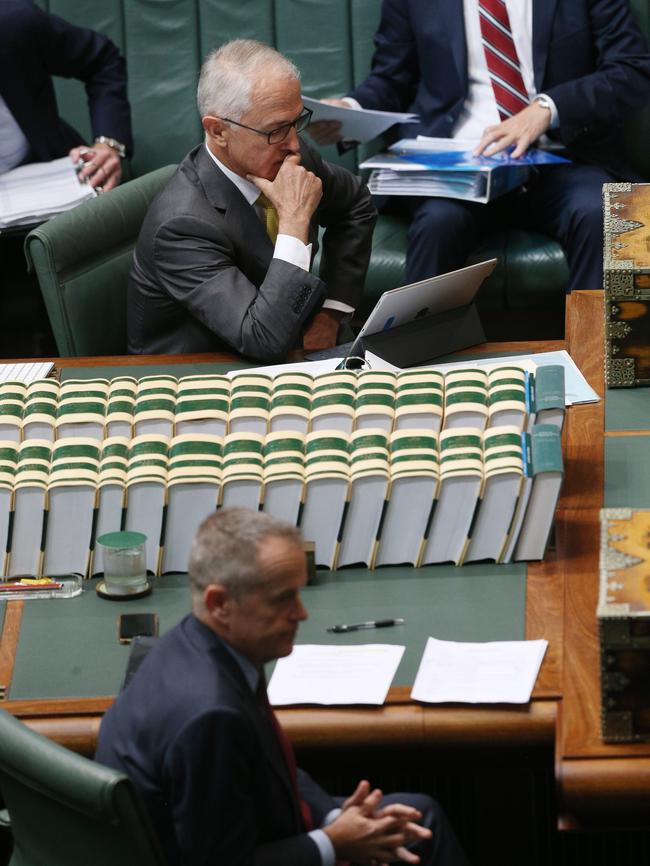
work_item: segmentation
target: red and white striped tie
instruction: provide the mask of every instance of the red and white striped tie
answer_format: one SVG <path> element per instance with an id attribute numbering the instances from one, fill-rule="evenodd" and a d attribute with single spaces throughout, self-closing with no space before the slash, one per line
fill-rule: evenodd
<path id="1" fill-rule="evenodd" d="M 504 0 L 479 0 L 478 5 L 482 40 L 488 69 L 500 118 L 504 120 L 516 114 L 529 104 L 529 97 L 522 77 L 520 63 L 512 36 L 507 8 Z"/>

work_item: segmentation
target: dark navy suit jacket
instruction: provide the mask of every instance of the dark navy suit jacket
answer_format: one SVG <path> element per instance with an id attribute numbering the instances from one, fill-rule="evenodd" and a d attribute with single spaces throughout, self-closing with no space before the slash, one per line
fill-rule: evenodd
<path id="1" fill-rule="evenodd" d="M 320 866 L 318 847 L 304 831 L 284 758 L 270 725 L 235 660 L 216 634 L 190 615 L 158 641 L 101 723 L 96 760 L 127 773 L 144 799 L 171 866 L 216 866 Z M 301 795 L 310 804 L 317 827 L 336 804 L 308 775 L 298 772 Z"/>
<path id="2" fill-rule="evenodd" d="M 650 100 L 650 54 L 631 17 L 627 0 L 533 0 L 533 60 L 536 91 L 548 94 L 558 107 L 560 128 L 548 134 L 568 146 L 570 156 L 621 173 L 619 129 L 628 111 Z M 369 77 L 350 94 L 365 108 L 418 112 L 422 122 L 404 127 L 403 134 L 409 138 L 421 134 L 448 138 L 462 109 L 468 90 L 467 57 L 462 0 L 384 0 L 380 25 L 375 38 L 376 49 Z"/>
<path id="3" fill-rule="evenodd" d="M 126 93 L 126 65 L 114 44 L 106 37 L 91 30 L 78 27 L 56 16 L 44 14 L 31 0 L 1 0 L 0 5 L 0 93 L 29 142 L 32 161 L 46 161 L 66 155 L 70 149 L 83 142 L 81 135 L 59 117 L 51 75 L 78 79 L 84 83 L 88 98 L 93 137 L 102 135 L 116 139 L 126 145 L 128 153 L 133 149 L 129 105 Z"/>

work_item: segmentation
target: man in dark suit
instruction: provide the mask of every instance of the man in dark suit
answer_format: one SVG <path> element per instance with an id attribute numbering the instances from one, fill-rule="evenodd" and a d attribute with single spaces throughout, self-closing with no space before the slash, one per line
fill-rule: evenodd
<path id="1" fill-rule="evenodd" d="M 621 125 L 628 112 L 650 100 L 650 55 L 631 17 L 628 0 L 409 0 L 384 0 L 370 76 L 349 95 L 365 108 L 417 112 L 421 121 L 401 128 L 404 137 L 426 136 L 471 138 L 479 142 L 476 152 L 490 155 L 510 146 L 518 156 L 538 140 L 562 147 L 573 164 L 537 169 L 527 187 L 484 206 L 446 199 L 419 199 L 409 202 L 412 215 L 406 280 L 410 282 L 461 266 L 482 235 L 501 226 L 527 226 L 556 237 L 564 247 L 570 267 L 569 289 L 590 289 L 602 286 L 602 183 L 622 178 L 634 179 L 622 155 Z M 314 138 L 324 143 L 338 136 L 335 127 L 316 127 Z M 501 111 L 499 80 L 508 90 L 521 93 Z"/>
<path id="2" fill-rule="evenodd" d="M 395 861 L 429 864 L 465 864 L 465 858 L 440 808 L 425 795 L 396 795 L 384 799 L 363 780 L 349 799 L 339 805 L 304 772 L 296 769 L 294 754 L 267 701 L 263 664 L 291 653 L 300 622 L 308 617 L 299 596 L 307 578 L 304 552 L 298 529 L 259 513 L 233 508 L 209 516 L 199 529 L 189 557 L 193 612 L 159 640 L 101 723 L 96 759 L 128 774 L 143 797 L 171 866 L 252 865 L 263 866 L 334 866 L 335 860 L 377 865 Z"/>
<path id="3" fill-rule="evenodd" d="M 134 256 L 129 289 L 128 324 L 129 352 L 196 352 L 227 348 L 260 360 L 281 359 L 300 342 L 307 349 L 334 347 L 340 321 L 352 312 L 364 283 L 376 215 L 365 184 L 345 170 L 322 161 L 297 135 L 311 117 L 302 104 L 298 69 L 275 50 L 252 40 L 234 40 L 209 56 L 203 67 L 197 93 L 206 142 L 190 152 L 164 191 L 155 199 L 144 222 Z M 325 228 L 319 278 L 308 271 L 318 248 L 318 226 Z"/>
<path id="4" fill-rule="evenodd" d="M 109 190 L 121 180 L 121 158 L 132 150 L 130 111 L 126 93 L 126 66 L 116 47 L 108 38 L 91 30 L 78 27 L 54 15 L 47 15 L 30 0 L 4 0 L 0 5 L 0 174 L 24 162 L 47 161 L 70 154 L 74 163 L 80 159 L 86 163 L 81 173 L 94 186 Z M 52 75 L 79 79 L 84 83 L 87 93 L 94 143 L 86 147 L 81 135 L 59 116 L 52 80 Z"/>

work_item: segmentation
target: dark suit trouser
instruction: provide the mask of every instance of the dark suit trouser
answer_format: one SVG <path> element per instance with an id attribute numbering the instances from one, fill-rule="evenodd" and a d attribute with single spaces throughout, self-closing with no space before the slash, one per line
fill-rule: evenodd
<path id="1" fill-rule="evenodd" d="M 504 228 L 531 229 L 556 238 L 565 251 L 570 271 L 567 292 L 576 289 L 596 289 L 602 287 L 602 183 L 617 180 L 606 171 L 594 166 L 570 164 L 535 169 L 528 185 L 485 205 L 441 198 L 410 199 L 407 206 L 412 214 L 405 280 L 407 284 L 462 267 L 471 251 L 486 235 Z"/>

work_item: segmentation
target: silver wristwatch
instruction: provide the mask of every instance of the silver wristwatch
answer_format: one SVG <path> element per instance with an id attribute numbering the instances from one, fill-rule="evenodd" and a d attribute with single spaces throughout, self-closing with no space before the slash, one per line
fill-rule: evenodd
<path id="1" fill-rule="evenodd" d="M 115 151 L 121 159 L 124 159 L 126 155 L 126 150 L 125 145 L 113 138 L 107 137 L 102 135 L 95 138 L 94 143 L 97 144 L 102 144 L 106 145 Z"/>
<path id="2" fill-rule="evenodd" d="M 552 108 L 553 104 L 550 98 L 545 94 L 540 94 L 535 97 L 533 101 L 539 103 L 542 107 L 547 109 L 552 112 Z"/>

